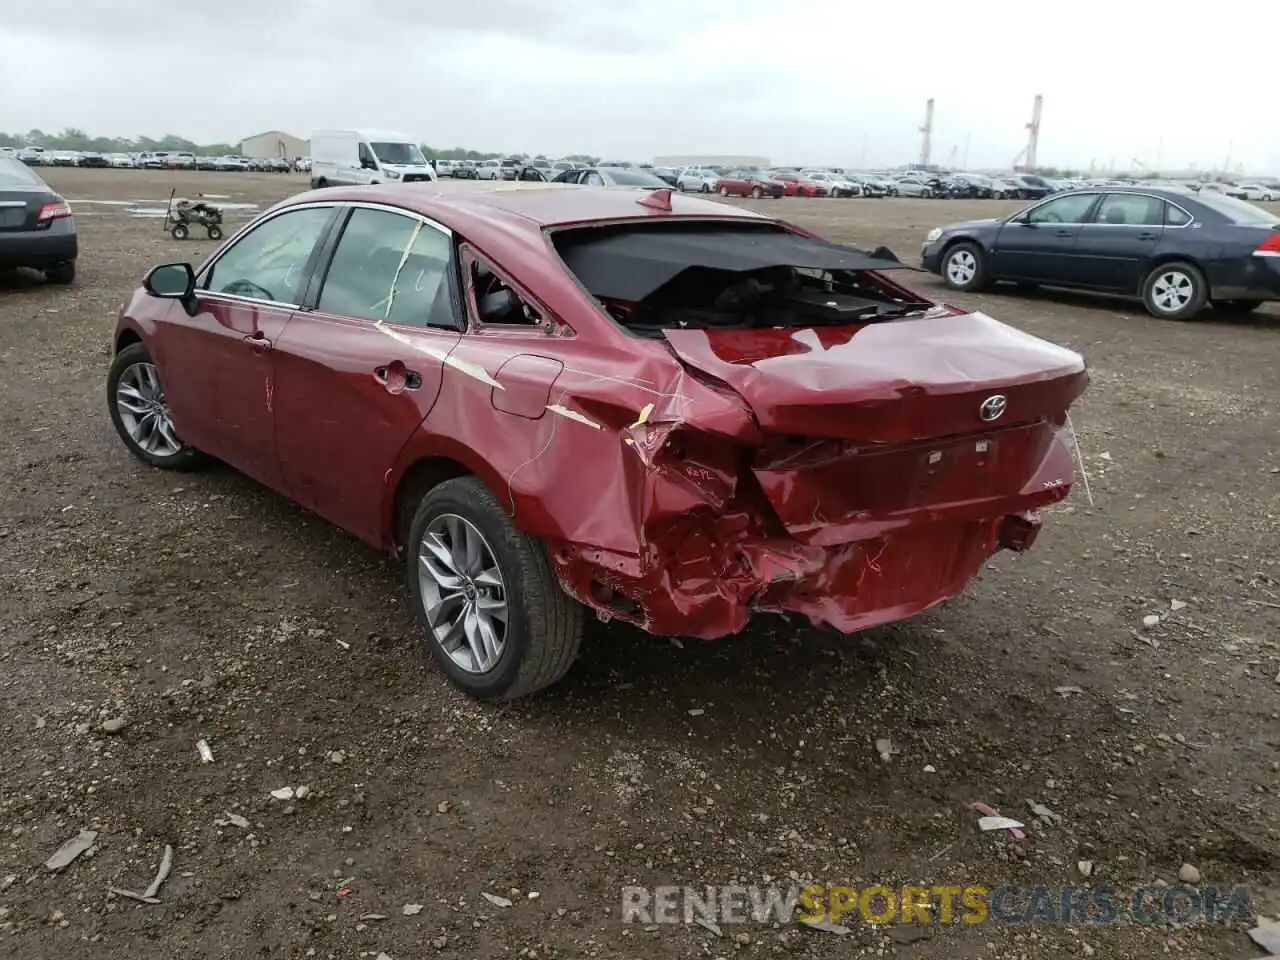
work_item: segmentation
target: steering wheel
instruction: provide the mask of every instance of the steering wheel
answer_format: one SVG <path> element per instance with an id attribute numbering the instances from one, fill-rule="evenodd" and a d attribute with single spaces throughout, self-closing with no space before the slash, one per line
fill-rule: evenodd
<path id="1" fill-rule="evenodd" d="M 272 292 L 261 286 L 246 279 L 241 278 L 233 281 L 222 288 L 223 293 L 272 301 L 276 299 Z"/>

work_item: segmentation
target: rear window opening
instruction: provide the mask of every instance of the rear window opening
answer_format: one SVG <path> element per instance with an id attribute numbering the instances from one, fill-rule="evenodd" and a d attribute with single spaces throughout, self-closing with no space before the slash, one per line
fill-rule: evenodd
<path id="1" fill-rule="evenodd" d="M 904 268 L 885 247 L 868 252 L 794 234 L 770 222 L 689 221 L 570 229 L 553 233 L 551 239 L 568 268 L 618 325 L 639 336 L 659 337 L 668 329 L 748 329 L 856 325 L 902 319 L 930 309 L 933 303 L 902 288 L 877 272 Z"/>

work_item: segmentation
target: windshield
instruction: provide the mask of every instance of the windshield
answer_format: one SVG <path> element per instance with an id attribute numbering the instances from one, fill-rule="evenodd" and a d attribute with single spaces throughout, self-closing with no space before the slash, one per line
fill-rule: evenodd
<path id="1" fill-rule="evenodd" d="M 624 186 L 636 186 L 669 187 L 667 183 L 651 173 L 642 170 L 627 168 L 602 168 L 612 182 L 617 185 Z"/>
<path id="2" fill-rule="evenodd" d="M 421 166 L 426 164 L 424 156 L 417 145 L 410 143 L 375 142 L 370 144 L 376 157 L 383 163 L 402 165 L 416 165 Z"/>
<path id="3" fill-rule="evenodd" d="M 1255 205 L 1220 193 L 1202 190 L 1197 196 L 1200 203 L 1236 224 L 1247 225 L 1271 225 L 1280 221 L 1280 216 Z"/>

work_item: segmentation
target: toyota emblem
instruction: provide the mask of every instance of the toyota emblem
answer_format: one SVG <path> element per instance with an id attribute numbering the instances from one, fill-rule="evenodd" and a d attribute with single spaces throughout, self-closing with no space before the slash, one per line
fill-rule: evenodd
<path id="1" fill-rule="evenodd" d="M 1000 418 L 1004 413 L 1007 407 L 1007 398 L 1003 395 L 994 395 L 985 399 L 981 404 L 979 413 L 982 420 L 986 422 L 994 421 Z"/>

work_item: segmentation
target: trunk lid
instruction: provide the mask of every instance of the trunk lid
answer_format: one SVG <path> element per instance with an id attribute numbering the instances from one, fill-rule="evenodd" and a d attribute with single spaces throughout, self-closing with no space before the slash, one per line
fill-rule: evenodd
<path id="1" fill-rule="evenodd" d="M 744 399 L 767 434 L 847 440 L 870 444 L 900 443 L 969 434 L 1047 419 L 1059 419 L 1089 383 L 1082 356 L 978 313 L 852 326 L 741 330 L 667 330 L 664 337 L 682 364 L 726 383 Z"/>
<path id="2" fill-rule="evenodd" d="M 849 327 L 775 330 L 667 330 L 670 347 L 685 365 L 728 384 L 749 404 L 765 436 L 753 455 L 751 470 L 786 531 L 803 542 L 826 546 L 871 540 L 924 525 L 995 531 L 1001 518 L 1030 511 L 1065 498 L 1072 480 L 1072 460 L 1063 424 L 1066 412 L 1088 383 L 1086 364 L 1078 354 L 1024 333 L 979 313 Z M 985 419 L 981 411 L 996 397 L 1004 398 L 998 413 Z"/>
<path id="3" fill-rule="evenodd" d="M 0 187 L 0 232 L 15 232 L 36 229 L 40 209 L 46 202 L 53 202 L 53 195 L 44 190 L 38 191 Z"/>

